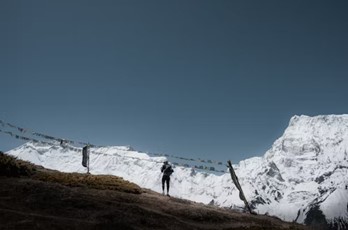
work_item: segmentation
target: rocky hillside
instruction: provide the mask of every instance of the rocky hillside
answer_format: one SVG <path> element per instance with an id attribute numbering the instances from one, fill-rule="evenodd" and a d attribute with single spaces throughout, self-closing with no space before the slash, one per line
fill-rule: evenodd
<path id="1" fill-rule="evenodd" d="M 273 217 L 257 215 L 252 215 L 201 204 L 186 200 L 164 196 L 152 191 L 140 187 L 115 176 L 93 175 L 74 173 L 64 173 L 39 167 L 29 163 L 15 159 L 0 152 L 0 229 L 128 229 L 306 229 L 302 225 L 287 223 Z"/>

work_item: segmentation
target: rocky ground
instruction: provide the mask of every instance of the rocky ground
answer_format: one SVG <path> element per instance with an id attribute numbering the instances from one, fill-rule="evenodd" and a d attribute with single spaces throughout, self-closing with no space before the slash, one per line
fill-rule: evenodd
<path id="1" fill-rule="evenodd" d="M 129 229 L 307 229 L 305 226 L 284 222 L 274 217 L 255 215 L 219 208 L 172 197 L 168 197 L 149 190 L 143 189 L 118 177 L 112 176 L 97 176 L 73 173 L 69 174 L 45 169 L 25 162 L 19 161 L 0 153 L 0 229 Z"/>

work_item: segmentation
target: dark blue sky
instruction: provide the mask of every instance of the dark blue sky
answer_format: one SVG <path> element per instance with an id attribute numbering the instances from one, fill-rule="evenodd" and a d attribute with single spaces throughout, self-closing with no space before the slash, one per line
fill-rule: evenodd
<path id="1" fill-rule="evenodd" d="M 224 161 L 229 159 L 235 162 L 254 156 L 261 156 L 283 132 L 293 115 L 348 114 L 348 1 L 201 1 L 84 1 L 38 1 L 14 1 L 1 0 L 0 5 L 0 119 L 21 126 L 52 135 L 89 142 L 99 145 L 130 145 L 139 150 L 190 157 L 198 157 Z M 0 133 L 0 149 L 7 150 L 22 143 Z"/>

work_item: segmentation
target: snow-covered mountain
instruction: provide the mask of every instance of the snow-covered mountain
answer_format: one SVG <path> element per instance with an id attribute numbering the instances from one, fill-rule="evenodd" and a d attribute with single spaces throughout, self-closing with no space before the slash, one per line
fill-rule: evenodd
<path id="1" fill-rule="evenodd" d="M 289 124 L 282 137 L 275 141 L 271 149 L 267 151 L 263 157 L 256 157 L 245 160 L 234 166 L 237 175 L 246 197 L 254 210 L 261 214 L 267 213 L 288 221 L 296 221 L 300 223 L 335 223 L 337 228 L 347 227 L 348 213 L 348 115 L 332 115 L 311 117 L 302 115 L 292 117 Z M 144 153 L 138 152 L 127 147 L 115 147 L 92 148 L 90 158 L 90 173 L 95 174 L 110 174 L 120 176 L 141 186 L 161 193 L 161 179 L 160 168 L 165 157 L 151 157 Z M 239 193 L 234 185 L 228 172 L 222 175 L 211 174 L 184 167 L 175 167 L 171 180 L 171 195 L 200 202 L 213 204 L 224 207 L 243 207 L 244 203 L 239 198 Z M 48 168 L 66 172 L 86 172 L 86 168 L 81 165 L 81 152 L 73 151 L 61 145 L 51 145 L 29 142 L 7 153 L 19 158 Z"/>

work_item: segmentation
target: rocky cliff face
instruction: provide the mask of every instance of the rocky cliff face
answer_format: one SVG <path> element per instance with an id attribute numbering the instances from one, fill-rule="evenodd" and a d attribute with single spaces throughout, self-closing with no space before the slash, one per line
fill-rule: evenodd
<path id="1" fill-rule="evenodd" d="M 284 210 L 284 218 L 289 220 L 293 218 L 300 223 L 309 223 L 315 211 L 318 217 L 320 212 L 328 223 L 340 222 L 344 219 L 348 220 L 348 192 L 347 188 L 348 182 L 347 176 L 348 168 L 347 154 L 348 150 L 348 115 L 331 115 L 326 116 L 309 117 L 307 116 L 294 116 L 290 121 L 289 126 L 285 131 L 282 137 L 275 141 L 271 149 L 264 155 L 263 160 L 272 165 L 274 173 L 265 175 L 264 180 L 270 177 L 279 178 L 271 184 L 279 186 L 260 193 L 262 197 L 266 197 L 282 210 Z M 267 204 L 259 204 L 257 209 L 268 210 Z M 274 170 L 274 164 L 278 170 Z M 268 212 L 275 212 L 271 210 Z"/>
<path id="2" fill-rule="evenodd" d="M 290 120 L 289 125 L 284 133 L 262 157 L 256 157 L 245 160 L 234 166 L 241 185 L 248 200 L 255 211 L 261 213 L 267 213 L 288 221 L 295 220 L 300 223 L 327 225 L 328 224 L 335 224 L 336 228 L 347 229 L 348 211 L 348 156 L 348 115 L 330 115 L 313 117 L 303 116 L 295 116 Z M 120 176 L 141 186 L 160 192 L 161 188 L 161 175 L 159 169 L 165 158 L 161 157 L 152 157 L 125 147 L 119 147 L 92 148 L 90 159 L 90 172 L 94 174 L 111 174 Z M 239 193 L 232 183 L 229 173 L 221 175 L 210 174 L 183 167 L 176 167 L 172 177 L 171 188 L 172 195 L 200 202 L 235 208 L 243 207 L 243 203 L 239 198 Z M 9 154 L 45 167 L 67 172 L 84 172 L 87 170 L 81 164 L 81 152 L 72 150 L 58 144 L 47 145 L 29 142 L 9 152 Z"/>

